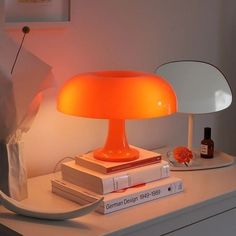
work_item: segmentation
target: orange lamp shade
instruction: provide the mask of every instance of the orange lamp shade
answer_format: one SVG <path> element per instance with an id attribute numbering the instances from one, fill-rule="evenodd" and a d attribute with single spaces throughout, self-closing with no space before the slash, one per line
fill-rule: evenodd
<path id="1" fill-rule="evenodd" d="M 129 161 L 138 158 L 138 151 L 130 148 L 126 140 L 124 119 L 139 119 L 157 117 L 169 115 L 177 111 L 177 102 L 175 93 L 169 83 L 162 78 L 156 75 L 137 71 L 103 71 L 81 74 L 69 79 L 63 86 L 58 95 L 57 104 L 58 110 L 66 114 L 83 117 L 109 119 L 109 128 L 107 140 L 104 148 L 94 151 L 95 158 L 107 161 Z"/>

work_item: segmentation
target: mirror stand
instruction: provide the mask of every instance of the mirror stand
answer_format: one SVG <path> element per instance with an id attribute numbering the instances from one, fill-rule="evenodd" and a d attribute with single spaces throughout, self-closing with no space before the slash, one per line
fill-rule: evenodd
<path id="1" fill-rule="evenodd" d="M 193 136 L 193 114 L 191 113 L 189 114 L 188 115 L 188 149 L 191 150 L 192 150 Z"/>

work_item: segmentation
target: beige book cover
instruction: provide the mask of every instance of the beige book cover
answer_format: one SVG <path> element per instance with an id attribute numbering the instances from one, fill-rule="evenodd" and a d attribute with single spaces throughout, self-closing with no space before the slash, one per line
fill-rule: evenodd
<path id="1" fill-rule="evenodd" d="M 107 162 L 95 159 L 93 156 L 93 152 L 90 152 L 86 154 L 76 156 L 76 163 L 87 168 L 106 174 L 116 172 L 127 169 L 135 168 L 141 166 L 147 165 L 160 162 L 162 158 L 160 153 L 158 153 L 140 148 L 132 146 L 138 150 L 140 154 L 139 158 L 135 160 L 127 162 Z"/>

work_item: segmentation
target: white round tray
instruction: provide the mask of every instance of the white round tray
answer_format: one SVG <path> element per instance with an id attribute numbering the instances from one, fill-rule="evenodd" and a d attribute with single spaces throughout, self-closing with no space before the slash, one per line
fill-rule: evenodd
<path id="1" fill-rule="evenodd" d="M 195 156 L 191 162 L 187 166 L 184 164 L 176 162 L 173 158 L 168 159 L 167 157 L 167 153 L 166 152 L 163 156 L 163 159 L 167 160 L 169 162 L 170 166 L 170 170 L 175 171 L 185 171 L 202 170 L 207 169 L 218 168 L 228 166 L 234 163 L 235 158 L 232 156 L 220 151 L 215 151 L 214 153 L 214 157 L 211 159 L 205 159 L 200 157 L 200 155 L 199 151 L 194 151 Z"/>

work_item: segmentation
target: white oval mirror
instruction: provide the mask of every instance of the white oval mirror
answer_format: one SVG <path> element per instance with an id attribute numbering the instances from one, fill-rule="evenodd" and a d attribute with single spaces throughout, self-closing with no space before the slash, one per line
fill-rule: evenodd
<path id="1" fill-rule="evenodd" d="M 208 113 L 219 111 L 229 107 L 232 101 L 232 95 L 231 90 L 227 81 L 221 71 L 214 66 L 210 64 L 204 62 L 194 61 L 175 61 L 164 64 L 160 66 L 155 70 L 156 74 L 160 75 L 170 82 L 174 89 L 176 93 L 178 100 L 178 112 L 185 113 L 197 114 Z"/>
<path id="2" fill-rule="evenodd" d="M 162 65 L 157 68 L 155 72 L 159 75 L 163 77 L 170 82 L 174 89 L 178 100 L 178 112 L 183 113 L 188 113 L 188 148 L 192 151 L 193 129 L 193 114 L 201 114 L 215 112 L 222 110 L 230 106 L 232 99 L 232 95 L 230 87 L 225 77 L 219 69 L 212 65 L 208 63 L 197 61 L 174 61 Z"/>

